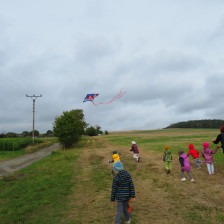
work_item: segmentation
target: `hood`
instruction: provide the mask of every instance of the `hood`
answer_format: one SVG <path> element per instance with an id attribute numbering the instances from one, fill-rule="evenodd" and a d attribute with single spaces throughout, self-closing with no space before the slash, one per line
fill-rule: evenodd
<path id="1" fill-rule="evenodd" d="M 128 175 L 127 171 L 123 170 L 121 171 L 117 174 L 117 176 L 123 184 L 124 183 L 125 183 L 127 179 Z"/>
<path id="2" fill-rule="evenodd" d="M 189 144 L 189 149 L 194 149 L 194 145 L 193 144 Z"/>
<path id="3" fill-rule="evenodd" d="M 113 156 L 113 159 L 115 159 L 119 158 L 119 155 L 117 154 L 113 154 L 112 158 Z"/>
<path id="4" fill-rule="evenodd" d="M 208 142 L 204 142 L 203 145 L 204 148 L 208 148 L 209 147 L 209 143 Z"/>

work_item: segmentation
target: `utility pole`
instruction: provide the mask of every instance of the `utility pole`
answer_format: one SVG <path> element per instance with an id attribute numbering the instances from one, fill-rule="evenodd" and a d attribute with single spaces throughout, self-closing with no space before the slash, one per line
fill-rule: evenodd
<path id="1" fill-rule="evenodd" d="M 42 97 L 42 94 L 38 96 L 35 96 L 33 93 L 33 96 L 30 96 L 26 95 L 26 97 L 30 97 L 33 101 L 33 126 L 32 139 L 33 144 L 34 142 L 34 128 L 35 114 L 35 102 L 38 97 Z"/>

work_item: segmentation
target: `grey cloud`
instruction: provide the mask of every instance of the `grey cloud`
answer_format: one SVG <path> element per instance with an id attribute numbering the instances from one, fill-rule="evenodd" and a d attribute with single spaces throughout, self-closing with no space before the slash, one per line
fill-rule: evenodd
<path id="1" fill-rule="evenodd" d="M 83 40 L 79 40 L 76 45 L 77 45 L 75 53 L 76 61 L 77 59 L 78 63 L 83 63 L 87 66 L 90 66 L 97 62 L 99 62 L 99 60 L 103 60 L 104 57 L 109 55 L 113 52 L 108 41 L 103 38 L 98 36 L 97 36 L 90 38 L 91 37 L 81 39 Z"/>
<path id="2" fill-rule="evenodd" d="M 167 7 L 159 11 L 161 2 L 153 3 L 144 0 L 141 5 L 133 1 L 129 4 L 114 2 L 110 4 L 102 1 L 95 1 L 90 4 L 69 2 L 65 5 L 55 1 L 53 11 L 50 2 L 45 3 L 41 1 L 34 5 L 26 3 L 26 11 L 23 11 L 22 3 L 15 3 L 13 7 L 8 3 L 1 3 L 6 11 L 0 13 L 0 28 L 1 32 L 0 41 L 0 64 L 1 81 L 0 86 L 1 99 L 0 124 L 0 131 L 17 130 L 30 130 L 32 125 L 32 101 L 24 95 L 40 94 L 44 96 L 36 101 L 36 127 L 42 132 L 52 128 L 52 123 L 56 116 L 60 116 L 63 111 L 79 108 L 83 109 L 87 122 L 91 125 L 100 125 L 102 129 L 115 130 L 151 129 L 164 127 L 175 121 L 221 116 L 223 97 L 221 93 L 222 87 L 223 54 L 221 25 L 216 24 L 223 24 L 223 3 L 198 2 L 192 10 L 192 4 L 188 3 L 183 5 L 176 1 L 171 8 Z M 108 102 L 122 89 L 127 92 L 123 97 L 110 104 L 95 106 L 91 102 L 86 103 L 82 102 L 87 93 L 100 93 L 95 102 Z M 182 15 L 183 21 L 176 21 L 176 15 Z M 190 14 L 193 18 L 188 18 L 190 10 L 194 11 Z M 127 9 L 121 11 L 121 5 Z M 202 15 L 201 6 L 205 11 Z M 205 27 L 209 24 L 209 30 Z M 44 3 L 46 8 L 42 9 Z"/>

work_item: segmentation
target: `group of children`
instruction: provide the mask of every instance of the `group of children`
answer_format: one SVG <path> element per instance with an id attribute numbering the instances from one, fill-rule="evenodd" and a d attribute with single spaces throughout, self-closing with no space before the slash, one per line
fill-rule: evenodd
<path id="1" fill-rule="evenodd" d="M 213 144 L 217 144 L 221 142 L 221 146 L 216 146 L 215 150 L 210 149 L 209 146 L 209 142 L 205 142 L 201 145 L 203 145 L 203 149 L 201 155 L 204 159 L 204 161 L 199 159 L 199 154 L 198 150 L 194 149 L 194 145 L 193 144 L 189 144 L 189 150 L 188 154 L 185 154 L 183 150 L 179 150 L 178 152 L 179 156 L 179 161 L 181 165 L 181 181 L 186 181 L 184 174 L 185 169 L 191 180 L 191 181 L 195 181 L 191 175 L 190 170 L 190 165 L 189 161 L 188 156 L 192 156 L 196 165 L 198 169 L 202 169 L 200 163 L 206 163 L 209 175 L 214 175 L 214 160 L 212 154 L 216 153 L 218 148 L 222 148 L 224 154 L 224 126 L 221 127 L 220 128 L 220 134 L 217 135 L 216 140 L 212 140 Z M 165 146 L 165 151 L 163 156 L 163 160 L 165 163 L 165 168 L 167 171 L 168 175 L 171 171 L 171 167 L 172 155 L 170 151 L 169 150 L 169 146 Z"/>
<path id="2" fill-rule="evenodd" d="M 184 176 L 184 171 L 186 171 L 191 181 L 193 182 L 194 180 L 190 172 L 190 163 L 188 157 L 191 155 L 193 158 L 196 165 L 198 169 L 202 169 L 200 163 L 206 163 L 209 175 L 214 175 L 214 160 L 212 154 L 216 153 L 218 148 L 221 148 L 221 146 L 216 146 L 215 150 L 210 149 L 209 147 L 209 143 L 204 141 L 203 145 L 203 149 L 201 154 L 205 161 L 201 160 L 200 161 L 199 151 L 195 149 L 193 144 L 189 144 L 189 151 L 186 155 L 183 150 L 179 150 L 178 152 L 179 156 L 179 160 L 181 167 L 181 181 L 186 181 L 185 174 Z M 170 150 L 169 151 L 169 146 L 165 146 L 165 151 L 163 156 L 163 160 L 165 164 L 165 169 L 167 170 L 167 174 L 171 173 L 172 167 L 171 169 L 172 154 Z"/>
<path id="3" fill-rule="evenodd" d="M 121 222 L 122 215 L 124 212 L 126 223 L 131 223 L 131 208 L 129 204 L 131 198 L 135 202 L 135 190 L 133 182 L 131 176 L 128 172 L 123 169 L 123 165 L 120 160 L 120 155 L 117 151 L 113 151 L 112 160 L 108 163 L 113 163 L 113 167 L 112 174 L 114 176 L 113 181 L 111 195 L 111 202 L 113 203 L 117 200 L 117 211 L 115 219 L 115 224 L 120 224 Z M 216 153 L 218 148 L 223 148 L 223 154 L 224 152 L 224 125 L 220 129 L 221 134 L 217 136 L 216 140 L 212 140 L 213 144 L 218 144 L 220 141 L 222 146 L 216 146 L 215 150 L 210 149 L 208 141 L 203 143 L 203 149 L 201 155 L 205 160 L 200 160 L 199 152 L 195 149 L 193 144 L 189 144 L 189 150 L 187 154 L 182 150 L 178 151 L 179 156 L 179 160 L 181 167 L 181 181 L 186 181 L 184 173 L 186 171 L 189 177 L 192 182 L 194 181 L 190 171 L 190 167 L 189 156 L 192 156 L 196 165 L 198 169 L 201 169 L 201 163 L 206 163 L 209 175 L 214 175 L 214 161 L 212 155 Z M 165 164 L 165 168 L 168 175 L 172 169 L 171 165 L 172 159 L 172 155 L 169 145 L 165 146 L 165 151 L 163 156 L 163 160 Z M 130 150 L 134 152 L 133 158 L 138 162 L 140 161 L 139 152 L 136 142 L 132 140 L 132 146 Z"/>

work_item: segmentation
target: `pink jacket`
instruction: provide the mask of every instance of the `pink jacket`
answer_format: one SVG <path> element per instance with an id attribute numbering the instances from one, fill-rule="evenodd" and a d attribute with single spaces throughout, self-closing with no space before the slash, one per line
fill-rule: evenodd
<path id="1" fill-rule="evenodd" d="M 183 154 L 179 156 L 182 157 L 184 160 L 184 166 L 183 170 L 190 171 L 190 165 L 188 157 L 186 154 Z"/>
<path id="2" fill-rule="evenodd" d="M 207 147 L 208 148 L 203 148 L 202 152 L 202 156 L 205 160 L 205 163 L 213 163 L 214 162 L 212 154 L 215 154 L 217 152 L 217 148 L 214 150 L 211 149 Z"/>

